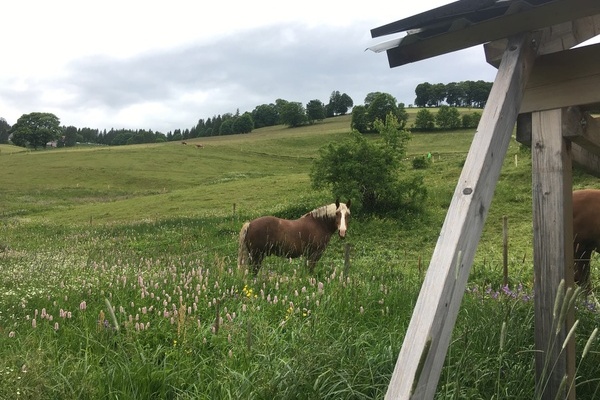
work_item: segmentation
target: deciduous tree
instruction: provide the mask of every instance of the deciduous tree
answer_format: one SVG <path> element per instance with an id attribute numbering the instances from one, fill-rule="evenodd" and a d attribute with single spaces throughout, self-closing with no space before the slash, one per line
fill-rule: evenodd
<path id="1" fill-rule="evenodd" d="M 234 133 L 249 133 L 253 130 L 254 124 L 252 116 L 250 112 L 245 112 L 245 113 L 236 118 L 233 125 L 233 129 Z"/>
<path id="2" fill-rule="evenodd" d="M 388 114 L 392 114 L 396 119 L 401 129 L 405 129 L 404 128 L 408 119 L 408 114 L 405 109 L 403 103 L 397 104 L 396 98 L 389 93 L 377 92 L 370 92 L 365 98 L 365 102 L 364 106 L 354 106 L 352 114 L 352 128 L 362 133 L 375 132 L 376 130 L 374 125 L 376 120 L 385 121 Z"/>
<path id="3" fill-rule="evenodd" d="M 9 133 L 11 127 L 8 123 L 4 118 L 0 117 L 0 144 L 4 144 L 8 143 Z"/>
<path id="4" fill-rule="evenodd" d="M 428 82 L 423 82 L 425 83 L 418 84 L 415 89 L 416 98 L 415 99 L 415 105 L 418 107 L 426 107 L 429 103 L 432 96 L 432 85 Z"/>
<path id="5" fill-rule="evenodd" d="M 35 150 L 39 147 L 45 147 L 47 143 L 56 140 L 62 135 L 62 131 L 59 118 L 51 113 L 36 112 L 22 115 L 11 129 L 13 143 L 19 146 L 32 146 Z"/>
<path id="6" fill-rule="evenodd" d="M 350 96 L 345 93 L 341 93 L 338 91 L 333 91 L 330 97 L 329 102 L 326 107 L 326 113 L 327 117 L 332 117 L 336 115 L 345 115 L 349 109 L 353 107 L 353 101 Z"/>
<path id="7" fill-rule="evenodd" d="M 368 107 L 367 113 L 369 118 L 369 120 L 372 124 L 378 119 L 382 121 L 385 121 L 387 115 L 390 114 L 397 116 L 397 112 L 398 108 L 396 99 L 391 94 L 385 93 L 381 93 L 373 98 Z"/>
<path id="8" fill-rule="evenodd" d="M 279 122 L 279 114 L 277 108 L 275 104 L 271 103 L 272 104 L 263 104 L 256 107 L 252 112 L 252 116 L 254 124 L 254 128 L 259 128 L 269 126 L 277 125 Z"/>
<path id="9" fill-rule="evenodd" d="M 280 114 L 282 123 L 291 127 L 297 127 L 306 124 L 308 120 L 307 118 L 306 111 L 301 103 L 297 102 L 286 102 L 281 108 Z"/>
<path id="10" fill-rule="evenodd" d="M 306 106 L 306 113 L 309 123 L 313 123 L 315 121 L 321 121 L 325 119 L 326 115 L 326 108 L 324 104 L 319 100 L 315 99 L 308 102 Z"/>
<path id="11" fill-rule="evenodd" d="M 351 124 L 351 128 L 361 133 L 367 133 L 370 125 L 368 119 L 367 112 L 367 108 L 362 105 L 358 105 L 353 108 L 352 115 Z"/>

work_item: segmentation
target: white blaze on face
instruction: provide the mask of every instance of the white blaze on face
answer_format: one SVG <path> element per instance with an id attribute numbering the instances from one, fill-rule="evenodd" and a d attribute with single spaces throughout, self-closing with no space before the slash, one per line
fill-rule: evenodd
<path id="1" fill-rule="evenodd" d="M 348 209 L 347 209 L 346 205 L 341 203 L 340 206 L 339 210 L 340 214 L 340 220 L 338 226 L 339 237 L 344 238 L 346 234 L 347 226 L 347 219 L 346 217 L 348 213 Z"/>

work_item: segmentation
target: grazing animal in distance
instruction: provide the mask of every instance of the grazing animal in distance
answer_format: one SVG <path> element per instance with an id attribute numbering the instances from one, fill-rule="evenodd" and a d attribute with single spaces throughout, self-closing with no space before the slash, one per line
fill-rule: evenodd
<path id="1" fill-rule="evenodd" d="M 585 189 L 573 191 L 573 231 L 574 253 L 574 281 L 581 287 L 586 290 L 591 290 L 590 263 L 591 256 L 593 251 L 600 252 L 600 190 L 596 189 Z"/>
<path id="2" fill-rule="evenodd" d="M 294 220 L 289 220 L 271 216 L 264 216 L 245 223 L 242 228 L 239 235 L 238 267 L 249 266 L 255 274 L 257 274 L 265 257 L 271 255 L 275 255 L 288 258 L 296 258 L 302 256 L 307 258 L 309 271 L 312 273 L 316 264 L 324 252 L 332 235 L 337 231 L 340 238 L 345 238 L 350 216 L 351 201 L 342 204 L 337 199 L 336 202 L 315 209 Z"/>

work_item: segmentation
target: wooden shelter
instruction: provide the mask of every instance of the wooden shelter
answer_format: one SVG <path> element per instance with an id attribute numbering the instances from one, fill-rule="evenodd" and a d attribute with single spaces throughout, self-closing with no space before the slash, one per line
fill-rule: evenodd
<path id="1" fill-rule="evenodd" d="M 574 321 L 570 313 L 556 338 L 552 312 L 561 281 L 565 281 L 567 288 L 573 285 L 572 211 L 572 160 L 600 176 L 600 125 L 585 113 L 586 108 L 600 104 L 600 45 L 571 48 L 600 33 L 600 0 L 460 0 L 432 10 L 376 28 L 371 31 L 373 38 L 406 31 L 406 36 L 371 47 L 376 52 L 386 51 L 391 68 L 484 43 L 486 60 L 499 69 L 454 193 L 410 322 L 385 399 L 433 399 L 475 253 L 509 143 L 516 124 L 519 140 L 532 146 L 536 377 L 536 382 L 549 380 L 543 385 L 536 385 L 536 394 L 545 399 L 576 398 L 573 382 L 575 369 L 575 345 L 572 337 L 566 351 L 560 352 L 558 346 L 548 346 L 552 338 L 563 344 Z M 566 376 L 567 384 L 571 391 L 561 390 L 561 383 Z M 543 367 L 548 362 L 555 366 L 547 372 Z"/>

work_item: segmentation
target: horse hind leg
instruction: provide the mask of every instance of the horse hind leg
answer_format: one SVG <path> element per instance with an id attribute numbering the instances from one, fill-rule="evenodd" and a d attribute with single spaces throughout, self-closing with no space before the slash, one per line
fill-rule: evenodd
<path id="1" fill-rule="evenodd" d="M 249 257 L 249 266 L 254 276 L 257 276 L 262 264 L 262 262 L 265 256 L 263 253 L 259 252 L 250 252 Z"/>
<path id="2" fill-rule="evenodd" d="M 246 238 L 248 229 L 250 224 L 246 222 L 241 229 L 239 234 L 238 247 L 238 268 L 241 268 L 248 264 L 250 258 L 250 254 Z"/>

